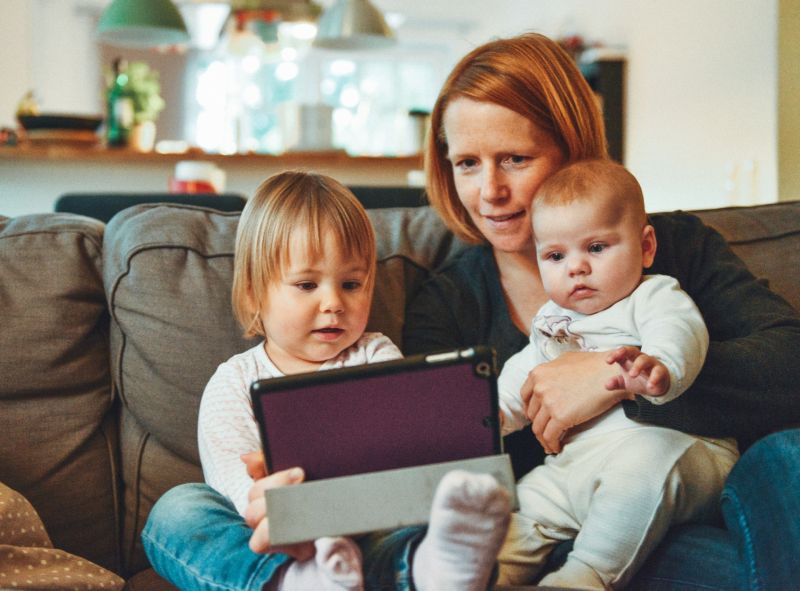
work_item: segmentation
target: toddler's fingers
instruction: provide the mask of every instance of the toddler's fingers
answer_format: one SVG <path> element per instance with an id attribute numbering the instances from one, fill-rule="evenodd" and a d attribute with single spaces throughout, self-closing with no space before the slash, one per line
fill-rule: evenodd
<path id="1" fill-rule="evenodd" d="M 267 475 L 263 452 L 258 451 L 242 454 L 240 457 L 242 461 L 246 466 L 247 473 L 253 480 L 257 480 L 263 478 Z"/>

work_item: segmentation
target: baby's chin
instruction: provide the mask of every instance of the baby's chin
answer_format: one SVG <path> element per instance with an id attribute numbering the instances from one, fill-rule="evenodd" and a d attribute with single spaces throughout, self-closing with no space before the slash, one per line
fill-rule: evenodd
<path id="1" fill-rule="evenodd" d="M 585 315 L 592 315 L 607 309 L 612 306 L 614 302 L 609 301 L 604 298 L 591 298 L 578 300 L 566 299 L 560 302 L 556 301 L 557 304 L 563 308 Z"/>

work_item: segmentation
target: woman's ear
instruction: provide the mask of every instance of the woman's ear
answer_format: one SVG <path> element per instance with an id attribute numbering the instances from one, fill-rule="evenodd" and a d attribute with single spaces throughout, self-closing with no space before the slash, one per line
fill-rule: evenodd
<path id="1" fill-rule="evenodd" d="M 642 250 L 643 268 L 648 268 L 653 264 L 657 246 L 657 242 L 654 227 L 648 223 L 642 230 L 642 239 L 641 237 Z"/>

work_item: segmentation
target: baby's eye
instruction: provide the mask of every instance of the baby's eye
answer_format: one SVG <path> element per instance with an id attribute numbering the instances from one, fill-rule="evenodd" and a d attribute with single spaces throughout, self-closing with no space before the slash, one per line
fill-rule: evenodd
<path id="1" fill-rule="evenodd" d="M 546 255 L 546 260 L 548 260 L 556 262 L 563 260 L 564 256 L 564 254 L 560 252 L 551 252 Z"/>
<path id="2" fill-rule="evenodd" d="M 316 283 L 309 281 L 302 281 L 304 282 L 299 282 L 295 284 L 297 288 L 301 290 L 302 291 L 310 291 L 316 288 Z"/>
<path id="3" fill-rule="evenodd" d="M 588 249 L 590 253 L 599 253 L 603 251 L 606 247 L 606 245 L 601 243 L 595 243 L 590 245 Z"/>
<path id="4" fill-rule="evenodd" d="M 357 290 L 361 287 L 362 283 L 359 281 L 352 280 L 354 281 L 347 281 L 343 282 L 343 289 L 347 290 L 348 291 L 353 291 Z"/>

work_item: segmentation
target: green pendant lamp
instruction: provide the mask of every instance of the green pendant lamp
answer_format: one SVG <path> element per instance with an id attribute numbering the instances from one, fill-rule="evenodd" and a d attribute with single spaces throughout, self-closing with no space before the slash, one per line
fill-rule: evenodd
<path id="1" fill-rule="evenodd" d="M 180 13 L 171 0 L 114 0 L 103 13 L 97 27 L 98 39 L 103 42 L 117 46 L 143 48 L 187 43 L 190 39 L 186 25 Z"/>
<path id="2" fill-rule="evenodd" d="M 313 45 L 320 48 L 358 50 L 363 49 L 375 49 L 390 46 L 395 42 L 394 34 L 386 22 L 381 12 L 368 0 L 336 0 L 328 9 L 324 11 L 318 22 L 318 32 Z"/>

